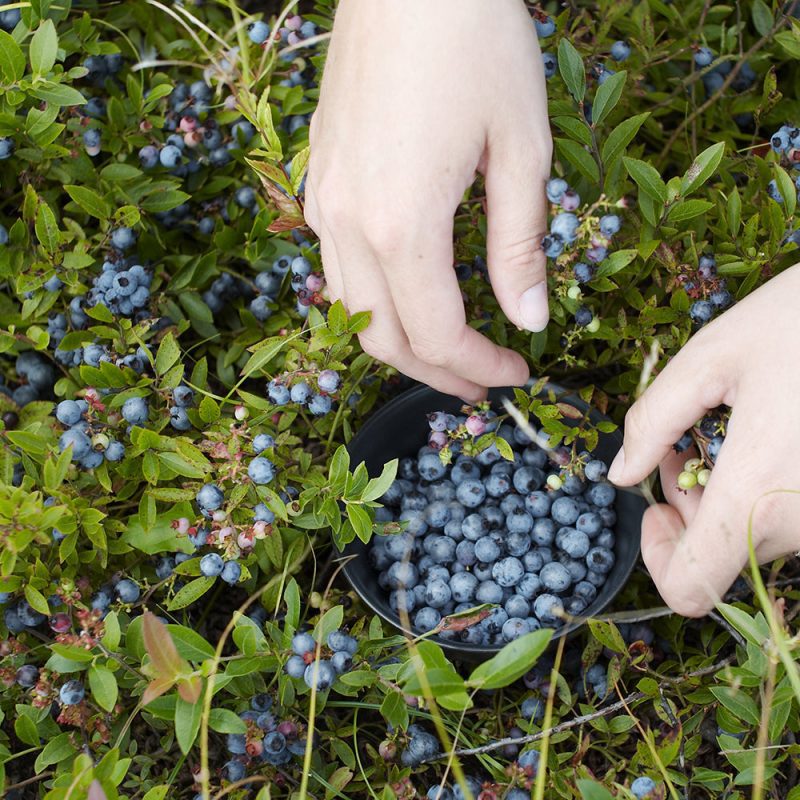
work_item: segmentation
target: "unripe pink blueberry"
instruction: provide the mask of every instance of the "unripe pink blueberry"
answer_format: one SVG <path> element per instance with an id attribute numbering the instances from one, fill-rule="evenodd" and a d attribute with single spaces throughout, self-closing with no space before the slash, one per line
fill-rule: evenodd
<path id="1" fill-rule="evenodd" d="M 447 437 L 445 433 L 440 431 L 431 431 L 428 438 L 428 444 L 432 447 L 438 450 L 442 449 L 447 443 Z"/>
<path id="2" fill-rule="evenodd" d="M 284 23 L 286 28 L 293 31 L 296 31 L 300 29 L 303 23 L 303 18 L 299 15 L 294 15 L 287 18 Z"/>
<path id="3" fill-rule="evenodd" d="M 65 633 L 69 631 L 72 625 L 71 619 L 69 615 L 63 612 L 58 612 L 49 619 L 49 625 L 52 631 L 56 633 Z"/>
<path id="4" fill-rule="evenodd" d="M 225 526 L 218 531 L 218 538 L 221 543 L 232 537 L 236 532 L 234 527 L 230 526 Z"/>
<path id="5" fill-rule="evenodd" d="M 241 550 L 246 550 L 251 549 L 255 543 L 255 535 L 250 531 L 242 531 L 237 538 L 237 543 Z"/>
<path id="6" fill-rule="evenodd" d="M 294 45 L 298 44 L 303 41 L 301 37 L 296 31 L 290 31 L 290 32 L 287 38 L 288 45 Z M 97 150 L 99 153 L 99 146 Z"/>
<path id="7" fill-rule="evenodd" d="M 179 126 L 180 132 L 187 133 L 195 130 L 197 126 L 197 120 L 193 117 L 187 116 L 183 116 L 180 121 Z"/>
<path id="8" fill-rule="evenodd" d="M 245 406 L 241 405 L 237 405 L 234 410 L 234 417 L 239 421 L 243 421 L 249 417 L 249 412 Z"/>
<path id="9" fill-rule="evenodd" d="M 379 746 L 379 754 L 384 761 L 392 761 L 395 759 L 397 752 L 397 746 L 393 741 L 387 740 L 383 740 Z"/>
<path id="10" fill-rule="evenodd" d="M 194 130 L 196 131 L 188 132 L 184 135 L 184 141 L 187 147 L 193 149 L 200 145 L 202 141 L 202 134 L 198 131 Z"/>
<path id="11" fill-rule="evenodd" d="M 562 208 L 566 211 L 574 211 L 580 206 L 580 197 L 577 192 L 571 189 L 567 189 L 562 196 L 560 203 Z"/>
<path id="12" fill-rule="evenodd" d="M 315 273 L 310 273 L 306 279 L 306 288 L 313 292 L 319 291 L 323 284 L 323 277 Z"/>
<path id="13" fill-rule="evenodd" d="M 296 723 L 289 720 L 283 720 L 277 727 L 277 731 L 283 735 L 287 737 L 293 737 L 297 735 L 298 731 Z"/>
<path id="14" fill-rule="evenodd" d="M 472 415 L 467 418 L 465 425 L 468 432 L 473 436 L 480 436 L 486 431 L 486 423 L 484 419 L 477 415 Z"/>
<path id="15" fill-rule="evenodd" d="M 220 523 L 226 521 L 227 516 L 226 512 L 222 509 L 218 509 L 212 513 L 212 521 Z"/>
<path id="16" fill-rule="evenodd" d="M 255 522 L 252 528 L 254 534 L 257 539 L 265 538 L 267 532 L 266 528 L 268 524 L 262 520 L 258 520 L 260 521 Z"/>
<path id="17" fill-rule="evenodd" d="M 188 519 L 184 517 L 182 517 L 177 520 L 177 531 L 181 534 L 185 534 L 189 531 L 190 523 Z"/>

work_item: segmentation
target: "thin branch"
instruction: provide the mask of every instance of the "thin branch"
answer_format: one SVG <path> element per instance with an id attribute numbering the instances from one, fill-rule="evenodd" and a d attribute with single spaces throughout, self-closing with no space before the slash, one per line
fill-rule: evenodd
<path id="1" fill-rule="evenodd" d="M 719 614 L 712 610 L 707 615 L 722 627 L 736 640 L 738 644 L 744 647 L 746 646 L 746 641 L 742 635 Z"/>

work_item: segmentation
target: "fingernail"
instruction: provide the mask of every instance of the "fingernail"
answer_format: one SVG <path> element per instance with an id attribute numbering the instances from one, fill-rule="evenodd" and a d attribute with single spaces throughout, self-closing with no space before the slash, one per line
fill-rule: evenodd
<path id="1" fill-rule="evenodd" d="M 609 482 L 616 483 L 621 479 L 624 472 L 625 464 L 625 456 L 623 447 L 620 448 L 610 466 L 608 473 Z"/>
<path id="2" fill-rule="evenodd" d="M 526 329 L 533 332 L 543 331 L 549 320 L 549 311 L 546 282 L 542 281 L 527 289 L 520 298 L 519 304 L 520 320 Z"/>

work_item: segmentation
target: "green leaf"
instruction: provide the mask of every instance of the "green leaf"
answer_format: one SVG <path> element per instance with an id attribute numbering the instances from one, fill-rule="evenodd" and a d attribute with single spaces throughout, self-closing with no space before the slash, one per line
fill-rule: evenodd
<path id="1" fill-rule="evenodd" d="M 394 481 L 396 477 L 398 466 L 398 459 L 394 459 L 385 464 L 380 476 L 369 481 L 361 497 L 362 501 L 374 501 L 379 499 L 389 488 Z"/>
<path id="2" fill-rule="evenodd" d="M 38 774 L 49 766 L 62 762 L 69 758 L 74 758 L 76 752 L 71 742 L 72 736 L 68 733 L 62 733 L 49 741 L 37 758 L 34 765 L 34 772 Z"/>
<path id="3" fill-rule="evenodd" d="M 169 211 L 175 208 L 190 199 L 191 195 L 179 190 L 171 189 L 172 190 L 161 191 L 142 201 L 141 205 L 144 210 L 153 213 Z"/>
<path id="4" fill-rule="evenodd" d="M 208 658 L 213 658 L 215 653 L 214 649 L 200 634 L 193 630 L 184 626 L 175 624 L 167 624 L 166 628 L 173 640 L 179 655 L 184 658 L 190 661 L 201 662 Z"/>
<path id="5" fill-rule="evenodd" d="M 190 751 L 199 731 L 203 707 L 203 703 L 189 703 L 179 696 L 176 701 L 175 712 L 175 732 L 177 740 L 182 752 L 186 755 Z"/>
<path id="6" fill-rule="evenodd" d="M 51 612 L 46 599 L 43 594 L 29 583 L 26 583 L 24 590 L 24 595 L 29 604 L 38 612 L 49 616 Z"/>
<path id="7" fill-rule="evenodd" d="M 774 25 L 773 15 L 769 7 L 763 0 L 753 0 L 751 11 L 754 26 L 759 35 L 763 37 L 770 34 Z"/>
<path id="8" fill-rule="evenodd" d="M 50 253 L 54 253 L 58 248 L 60 240 L 59 232 L 57 222 L 54 214 L 51 209 L 45 202 L 41 201 L 37 213 L 35 225 L 35 229 L 37 237 L 42 246 Z"/>
<path id="9" fill-rule="evenodd" d="M 580 779 L 575 782 L 581 794 L 582 800 L 614 800 L 613 796 L 610 791 L 601 784 L 589 779 Z"/>
<path id="10" fill-rule="evenodd" d="M 203 422 L 208 424 L 216 421 L 220 416 L 220 411 L 219 406 L 215 400 L 209 396 L 204 396 L 199 404 L 198 411 L 200 417 Z"/>
<path id="11" fill-rule="evenodd" d="M 686 197 L 693 191 L 702 185 L 716 170 L 724 157 L 725 142 L 718 142 L 708 148 L 698 155 L 683 177 L 680 190 L 682 196 Z"/>
<path id="12" fill-rule="evenodd" d="M 588 622 L 592 634 L 600 643 L 614 652 L 623 653 L 627 652 L 627 647 L 621 634 L 615 625 L 609 621 L 598 619 L 589 619 Z"/>
<path id="13" fill-rule="evenodd" d="M 372 531 L 372 523 L 368 513 L 362 506 L 351 503 L 347 503 L 347 515 L 358 537 L 365 543 L 369 541 Z"/>
<path id="14" fill-rule="evenodd" d="M 203 576 L 193 580 L 181 588 L 167 604 L 167 609 L 171 611 L 177 610 L 185 607 L 196 601 L 210 589 L 214 583 L 215 578 Z"/>
<path id="15" fill-rule="evenodd" d="M 794 182 L 782 167 L 774 163 L 775 178 L 779 191 L 784 201 L 785 216 L 789 218 L 793 216 L 797 205 L 797 188 Z"/>
<path id="16" fill-rule="evenodd" d="M 107 220 L 111 213 L 111 208 L 109 204 L 105 199 L 92 189 L 83 186 L 71 185 L 65 185 L 64 188 L 73 200 L 87 213 L 92 216 L 102 220 Z"/>
<path id="17" fill-rule="evenodd" d="M 601 150 L 601 155 L 603 163 L 607 166 L 611 165 L 625 150 L 628 145 L 636 135 L 641 126 L 650 114 L 647 112 L 622 121 L 609 135 Z"/>
<path id="18" fill-rule="evenodd" d="M 762 646 L 766 638 L 766 634 L 762 632 L 754 618 L 746 612 L 732 605 L 723 603 L 718 603 L 716 608 L 722 615 L 745 639 L 758 647 Z"/>
<path id="19" fill-rule="evenodd" d="M 667 197 L 666 185 L 656 169 L 648 163 L 640 160 L 628 157 L 623 157 L 623 162 L 630 176 L 637 184 L 649 197 L 663 205 L 666 201 Z"/>
<path id="20" fill-rule="evenodd" d="M 172 331 L 169 331 L 160 342 L 155 361 L 156 371 L 158 375 L 164 375 L 180 358 L 181 351 L 179 346 Z"/>
<path id="21" fill-rule="evenodd" d="M 331 331 L 338 336 L 347 331 L 347 315 L 341 300 L 337 300 L 330 308 L 328 312 L 327 322 Z"/>
<path id="22" fill-rule="evenodd" d="M 328 480 L 333 490 L 338 494 L 342 494 L 344 490 L 350 464 L 350 458 L 349 453 L 344 445 L 340 445 L 335 452 L 330 462 Z"/>
<path id="23" fill-rule="evenodd" d="M 241 719 L 238 715 L 229 709 L 219 708 L 211 708 L 209 716 L 209 727 L 219 733 L 232 734 L 241 734 L 246 733 L 247 727 L 245 721 Z"/>
<path id="24" fill-rule="evenodd" d="M 536 662 L 549 643 L 553 633 L 552 629 L 542 629 L 524 635 L 508 644 L 489 660 L 479 665 L 471 674 L 467 682 L 469 686 L 486 690 L 501 688 L 509 685 L 527 672 Z"/>
<path id="25" fill-rule="evenodd" d="M 98 704 L 105 710 L 109 712 L 113 711 L 117 701 L 118 691 L 118 687 L 116 678 L 113 672 L 105 666 L 94 665 L 88 669 L 88 680 L 92 695 Z"/>
<path id="26" fill-rule="evenodd" d="M 598 267 L 597 277 L 607 277 L 620 271 L 630 264 L 637 257 L 637 251 L 634 249 L 626 249 L 612 252 Z"/>
<path id="27" fill-rule="evenodd" d="M 576 102 L 582 103 L 585 95 L 586 81 L 583 60 L 579 53 L 566 36 L 559 43 L 557 56 L 560 73 L 569 91 Z"/>
<path id="28" fill-rule="evenodd" d="M 161 785 L 152 787 L 144 796 L 141 800 L 164 800 L 171 787 L 169 784 L 163 784 Z"/>
<path id="29" fill-rule="evenodd" d="M 61 106 L 66 106 L 83 105 L 86 101 L 85 97 L 77 90 L 71 87 L 50 81 L 46 81 L 37 85 L 31 92 L 31 94 L 41 100 Z"/>
<path id="30" fill-rule="evenodd" d="M 569 135 L 570 138 L 586 146 L 591 146 L 592 142 L 592 135 L 590 129 L 584 120 L 576 117 L 558 116 L 550 119 L 552 123 Z"/>
<path id="31" fill-rule="evenodd" d="M 595 100 L 592 106 L 592 125 L 596 127 L 608 116 L 617 104 L 621 96 L 627 77 L 627 72 L 623 70 L 614 74 L 603 82 L 599 87 L 595 96 Z"/>
<path id="32" fill-rule="evenodd" d="M 735 238 L 737 236 L 741 222 L 741 214 L 742 204 L 741 197 L 735 185 L 732 190 L 728 195 L 726 207 L 727 211 L 728 227 L 731 236 Z"/>
<path id="33" fill-rule="evenodd" d="M 680 223 L 701 215 L 713 207 L 713 203 L 705 200 L 691 199 L 692 200 L 680 201 L 672 205 L 667 215 L 667 221 L 675 223 Z"/>
<path id="34" fill-rule="evenodd" d="M 248 360 L 242 371 L 241 377 L 245 378 L 249 377 L 264 367 L 279 353 L 286 343 L 286 338 L 280 337 L 274 337 L 265 341 L 253 354 Z"/>
<path id="35" fill-rule="evenodd" d="M 599 169 L 592 155 L 580 144 L 570 139 L 555 138 L 554 141 L 558 157 L 566 160 L 571 164 L 588 179 L 594 183 L 599 182 Z"/>
<path id="36" fill-rule="evenodd" d="M 4 78 L 5 82 L 10 84 L 19 80 L 24 74 L 26 61 L 23 52 L 11 35 L 4 31 L 0 30 L 0 74 Z"/>
<path id="37" fill-rule="evenodd" d="M 32 69 L 36 75 L 44 75 L 50 72 L 55 63 L 58 47 L 58 37 L 52 20 L 46 19 L 41 24 L 31 39 L 29 52 Z"/>
<path id="38" fill-rule="evenodd" d="M 758 708 L 754 700 L 741 688 L 734 689 L 729 687 L 721 686 L 711 687 L 711 692 L 720 702 L 726 708 L 739 719 L 754 725 L 759 725 L 760 721 L 760 716 Z"/>
<path id="39" fill-rule="evenodd" d="M 380 706 L 380 712 L 386 721 L 395 727 L 403 729 L 407 727 L 409 719 L 408 711 L 408 707 L 403 696 L 400 692 L 389 690 Z"/>

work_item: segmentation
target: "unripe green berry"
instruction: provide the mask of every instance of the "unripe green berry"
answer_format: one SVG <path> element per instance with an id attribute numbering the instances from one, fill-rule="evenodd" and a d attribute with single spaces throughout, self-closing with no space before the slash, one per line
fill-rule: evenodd
<path id="1" fill-rule="evenodd" d="M 563 480 L 557 475 L 554 474 L 547 477 L 547 483 L 548 487 L 554 490 L 558 490 L 562 488 L 563 484 Z"/>
<path id="2" fill-rule="evenodd" d="M 679 474 L 677 481 L 679 488 L 685 491 L 687 491 L 695 487 L 698 482 L 697 476 L 694 472 L 684 471 Z"/>
<path id="3" fill-rule="evenodd" d="M 580 287 L 575 285 L 569 287 L 567 295 L 570 299 L 575 300 L 579 299 L 582 295 Z"/>
<path id="4" fill-rule="evenodd" d="M 711 470 L 705 469 L 700 470 L 697 474 L 697 481 L 700 486 L 705 487 L 710 479 L 711 475 Z"/>
<path id="5" fill-rule="evenodd" d="M 595 316 L 591 321 L 586 327 L 586 330 L 591 333 L 597 332 L 600 326 L 600 322 L 599 318 Z"/>

